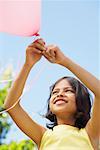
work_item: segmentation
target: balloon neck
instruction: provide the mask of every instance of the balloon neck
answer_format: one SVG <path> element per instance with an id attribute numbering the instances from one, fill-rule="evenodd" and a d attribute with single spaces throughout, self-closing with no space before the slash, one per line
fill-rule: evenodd
<path id="1" fill-rule="evenodd" d="M 40 36 L 40 34 L 38 33 L 33 34 L 36 36 Z"/>

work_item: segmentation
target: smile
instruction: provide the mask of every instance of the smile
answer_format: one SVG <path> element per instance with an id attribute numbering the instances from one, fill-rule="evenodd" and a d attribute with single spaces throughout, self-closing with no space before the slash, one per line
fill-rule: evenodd
<path id="1" fill-rule="evenodd" d="M 63 99 L 56 99 L 54 102 L 54 104 L 58 104 L 59 105 L 60 104 L 64 104 L 69 102 Z"/>

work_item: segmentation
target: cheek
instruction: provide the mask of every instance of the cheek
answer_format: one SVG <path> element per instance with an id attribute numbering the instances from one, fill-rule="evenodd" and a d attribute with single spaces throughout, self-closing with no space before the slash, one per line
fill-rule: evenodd
<path id="1" fill-rule="evenodd" d="M 72 103 L 76 103 L 76 98 L 74 94 L 70 96 L 70 99 Z"/>
<path id="2" fill-rule="evenodd" d="M 51 96 L 50 100 L 49 98 L 49 103 L 52 105 L 55 98 L 55 96 Z"/>
<path id="3" fill-rule="evenodd" d="M 54 100 L 53 96 L 51 99 L 50 97 L 49 104 L 50 109 L 52 112 L 53 106 L 53 98 Z"/>
<path id="4" fill-rule="evenodd" d="M 74 98 L 71 103 L 71 106 L 74 110 L 75 112 L 77 110 L 76 101 Z"/>
<path id="5" fill-rule="evenodd" d="M 50 99 L 49 103 L 50 111 L 52 108 L 53 103 L 52 105 L 52 99 Z"/>
<path id="6" fill-rule="evenodd" d="M 70 102 L 69 102 L 71 107 L 75 109 L 77 109 L 76 104 L 76 99 L 74 95 L 70 100 Z"/>

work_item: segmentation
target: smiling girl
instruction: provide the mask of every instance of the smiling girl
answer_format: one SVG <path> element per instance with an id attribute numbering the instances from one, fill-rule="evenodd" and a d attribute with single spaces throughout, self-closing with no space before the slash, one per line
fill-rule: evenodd
<path id="1" fill-rule="evenodd" d="M 24 86 L 30 71 L 33 67 L 41 58 L 43 56 L 49 61 L 60 65 L 71 71 L 78 79 L 71 77 L 64 77 L 58 80 L 50 89 L 50 95 L 48 101 L 48 105 L 47 112 L 45 116 L 47 118 L 52 122 L 46 126 L 50 129 L 48 129 L 40 125 L 33 120 L 31 118 L 23 109 L 20 104 L 20 102 L 16 104 L 16 106 L 10 110 L 8 112 L 12 118 L 21 130 L 29 137 L 35 142 L 40 150 L 79 150 L 98 150 L 99 145 L 100 125 L 100 81 L 87 71 L 74 62 L 69 58 L 63 54 L 61 50 L 57 46 L 51 45 L 47 47 L 42 39 L 38 39 L 27 47 L 26 52 L 26 59 L 24 64 L 18 76 L 12 86 L 9 92 L 4 105 L 6 109 L 10 107 L 18 100 L 21 95 L 23 91 Z M 92 113 L 90 116 L 91 108 L 91 104 L 90 95 L 88 89 L 92 91 L 94 95 L 94 101 L 93 106 Z"/>

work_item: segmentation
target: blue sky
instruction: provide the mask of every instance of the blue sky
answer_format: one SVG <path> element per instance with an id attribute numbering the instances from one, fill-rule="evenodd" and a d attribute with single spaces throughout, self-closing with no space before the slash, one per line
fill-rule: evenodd
<path id="1" fill-rule="evenodd" d="M 77 63 L 86 69 L 91 73 L 98 78 L 100 77 L 100 60 L 99 37 L 99 1 L 95 0 L 68 0 L 70 1 L 64 0 L 42 0 L 41 24 L 41 28 L 39 32 L 41 37 L 46 41 L 46 44 L 55 44 L 59 46 L 64 53 Z M 30 74 L 26 86 L 30 83 L 39 72 L 39 70 L 43 69 L 41 73 L 35 83 L 31 82 L 30 89 L 24 96 L 21 101 L 23 107 L 30 115 L 34 119 L 40 124 L 45 126 L 46 121 L 37 114 L 38 113 L 44 113 L 46 109 L 46 102 L 48 98 L 50 85 L 54 83 L 58 78 L 64 76 L 69 75 L 73 76 L 73 74 L 65 68 L 55 64 L 51 64 L 43 58 L 35 65 Z M 12 63 L 14 72 L 19 71 L 24 62 L 25 58 L 25 50 L 28 45 L 33 41 L 34 37 L 22 37 L 8 34 L 4 33 L 0 33 L 0 69 L 8 64 Z M 19 140 L 27 138 L 18 128 L 13 122 L 11 130 L 7 137 L 6 142 L 13 140 L 19 141 Z M 32 113 L 36 112 L 36 114 Z"/>

